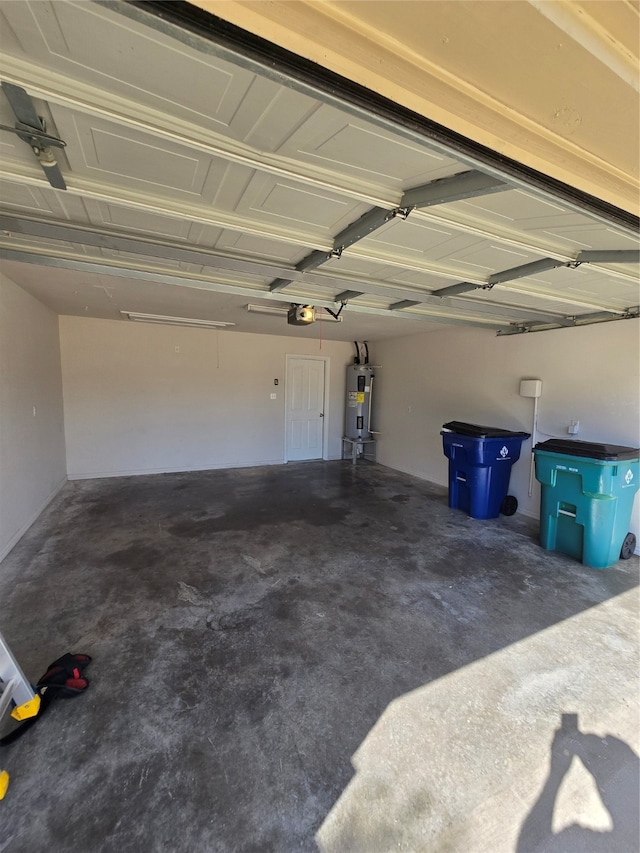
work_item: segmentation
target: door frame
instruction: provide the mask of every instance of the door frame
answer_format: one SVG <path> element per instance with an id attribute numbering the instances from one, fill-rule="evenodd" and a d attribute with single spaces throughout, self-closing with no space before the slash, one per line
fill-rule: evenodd
<path id="1" fill-rule="evenodd" d="M 322 444 L 322 459 L 325 461 L 329 459 L 329 431 L 327 426 L 329 418 L 329 368 L 330 358 L 327 356 L 319 356 L 293 353 L 285 355 L 285 393 L 284 448 L 283 458 L 285 463 L 288 463 L 288 438 L 287 427 L 289 392 L 289 387 L 290 365 L 291 361 L 302 359 L 307 360 L 324 361 L 324 410 Z"/>

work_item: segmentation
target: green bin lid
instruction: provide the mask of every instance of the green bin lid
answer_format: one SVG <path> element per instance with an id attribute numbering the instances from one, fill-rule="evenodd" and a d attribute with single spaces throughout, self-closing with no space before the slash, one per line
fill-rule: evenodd
<path id="1" fill-rule="evenodd" d="M 569 439 L 551 439 L 536 444 L 534 449 L 552 453 L 556 453 L 590 458 L 598 460 L 611 461 L 635 459 L 640 458 L 640 448 L 610 444 L 589 442 Z"/>
<path id="2" fill-rule="evenodd" d="M 530 437 L 530 434 L 526 432 L 518 432 L 492 427 L 456 421 L 451 421 L 443 425 L 443 429 L 462 435 L 478 438 L 516 438 L 516 437 L 525 439 Z"/>

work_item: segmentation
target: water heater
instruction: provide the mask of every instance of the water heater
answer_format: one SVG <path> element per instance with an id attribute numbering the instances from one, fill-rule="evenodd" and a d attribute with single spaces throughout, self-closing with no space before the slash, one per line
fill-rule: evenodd
<path id="1" fill-rule="evenodd" d="M 347 367 L 345 431 L 345 438 L 366 440 L 371 439 L 371 410 L 373 386 L 375 374 L 373 366 L 366 364 L 354 364 Z"/>

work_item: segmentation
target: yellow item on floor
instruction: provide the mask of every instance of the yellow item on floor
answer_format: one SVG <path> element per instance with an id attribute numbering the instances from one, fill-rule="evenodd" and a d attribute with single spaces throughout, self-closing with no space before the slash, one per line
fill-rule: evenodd
<path id="1" fill-rule="evenodd" d="M 11 716 L 20 721 L 24 720 L 37 715 L 39 711 L 41 698 L 38 694 L 34 694 L 32 699 L 18 706 L 14 707 L 11 712 Z"/>
<path id="2" fill-rule="evenodd" d="M 0 771 L 0 801 L 4 798 L 8 787 L 9 781 L 9 774 L 5 771 Z"/>

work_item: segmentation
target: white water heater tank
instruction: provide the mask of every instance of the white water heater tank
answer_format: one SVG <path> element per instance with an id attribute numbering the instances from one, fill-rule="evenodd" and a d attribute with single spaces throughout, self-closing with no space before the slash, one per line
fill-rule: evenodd
<path id="1" fill-rule="evenodd" d="M 367 364 L 354 364 L 347 367 L 345 429 L 344 434 L 346 438 L 366 440 L 371 439 L 371 412 L 372 396 L 375 373 L 375 368 Z"/>

